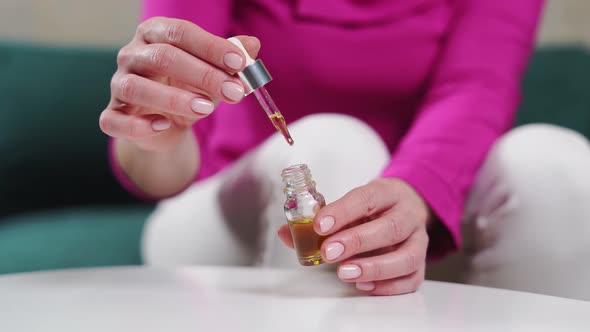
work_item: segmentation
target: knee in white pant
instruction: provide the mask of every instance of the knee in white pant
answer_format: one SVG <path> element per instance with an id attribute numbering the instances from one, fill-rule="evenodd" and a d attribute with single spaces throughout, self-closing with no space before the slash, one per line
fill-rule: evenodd
<path id="1" fill-rule="evenodd" d="M 480 186 L 479 191 L 487 191 L 477 195 L 493 195 L 498 193 L 506 195 L 504 206 L 495 210 L 489 206 L 497 206 L 500 200 L 484 202 L 483 215 L 478 218 L 479 231 L 484 239 L 488 239 L 488 254 L 507 257 L 499 260 L 518 261 L 522 262 L 534 257 L 565 259 L 582 252 L 589 253 L 590 219 L 590 150 L 588 142 L 583 136 L 571 130 L 550 125 L 527 125 L 513 130 L 499 140 L 490 152 L 481 176 L 491 179 L 487 186 Z"/>
<path id="2" fill-rule="evenodd" d="M 520 177 L 555 176 L 578 179 L 580 175 L 579 171 L 586 167 L 590 161 L 590 147 L 585 137 L 572 130 L 551 125 L 536 124 L 515 128 L 499 140 L 492 150 L 492 155 L 500 160 L 509 172 L 514 173 Z"/>

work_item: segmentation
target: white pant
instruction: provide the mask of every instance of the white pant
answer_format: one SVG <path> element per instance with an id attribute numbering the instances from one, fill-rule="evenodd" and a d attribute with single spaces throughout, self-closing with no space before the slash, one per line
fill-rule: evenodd
<path id="1" fill-rule="evenodd" d="M 590 148 L 585 138 L 570 130 L 547 125 L 529 125 L 512 130 L 495 144 L 483 166 L 468 199 L 464 220 L 465 248 L 447 262 L 438 263 L 429 268 L 429 278 L 463 282 L 590 300 L 590 248 Z M 389 153 L 376 133 L 368 126 L 356 119 L 341 115 L 320 114 L 304 118 L 289 126 L 296 143 L 290 148 L 277 133 L 258 148 L 221 173 L 195 185 L 176 197 L 163 201 L 149 219 L 143 237 L 143 256 L 146 263 L 161 266 L 198 264 L 231 265 L 255 265 L 300 268 L 293 252 L 281 245 L 275 232 L 285 221 L 282 207 L 284 200 L 280 173 L 283 168 L 298 163 L 308 164 L 321 192 L 329 203 L 355 187 L 363 185 L 378 176 L 390 158 Z M 446 271 L 446 276 L 435 276 Z"/>

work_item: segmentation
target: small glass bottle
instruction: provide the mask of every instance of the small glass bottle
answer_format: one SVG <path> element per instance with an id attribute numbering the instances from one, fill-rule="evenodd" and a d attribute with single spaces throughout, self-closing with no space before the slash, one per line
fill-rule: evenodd
<path id="1" fill-rule="evenodd" d="M 300 264 L 306 266 L 318 265 L 324 263 L 321 256 L 320 247 L 325 237 L 318 235 L 313 228 L 313 221 L 316 214 L 321 208 L 325 206 L 325 198 L 316 190 L 315 183 L 312 179 L 310 171 L 306 164 L 301 164 L 288 167 L 282 171 L 282 178 L 285 186 L 284 191 L 286 195 L 286 201 L 284 205 L 284 209 L 291 232 L 295 248 Z"/>

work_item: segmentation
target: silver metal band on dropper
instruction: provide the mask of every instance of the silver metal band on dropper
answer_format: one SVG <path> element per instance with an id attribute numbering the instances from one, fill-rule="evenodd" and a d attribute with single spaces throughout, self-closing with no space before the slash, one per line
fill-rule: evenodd
<path id="1" fill-rule="evenodd" d="M 238 75 L 244 84 L 245 88 L 245 94 L 247 95 L 263 86 L 272 81 L 272 77 L 260 59 L 259 59 L 250 65 L 245 67 Z"/>

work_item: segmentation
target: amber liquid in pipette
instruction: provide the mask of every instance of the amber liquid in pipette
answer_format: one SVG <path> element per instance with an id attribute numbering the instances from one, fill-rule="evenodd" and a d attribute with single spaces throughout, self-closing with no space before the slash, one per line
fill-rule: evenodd
<path id="1" fill-rule="evenodd" d="M 276 105 L 268 92 L 265 87 L 261 87 L 253 92 L 253 93 L 261 106 L 274 126 L 282 135 L 288 143 L 289 145 L 293 145 L 294 141 L 291 136 L 287 128 L 286 122 L 283 116 L 279 111 Z"/>
<path id="2" fill-rule="evenodd" d="M 277 112 L 270 115 L 269 118 L 272 123 L 277 130 L 281 133 L 288 143 L 289 145 L 293 145 L 294 141 L 291 137 L 286 125 L 286 122 L 284 118 L 280 112 Z"/>

